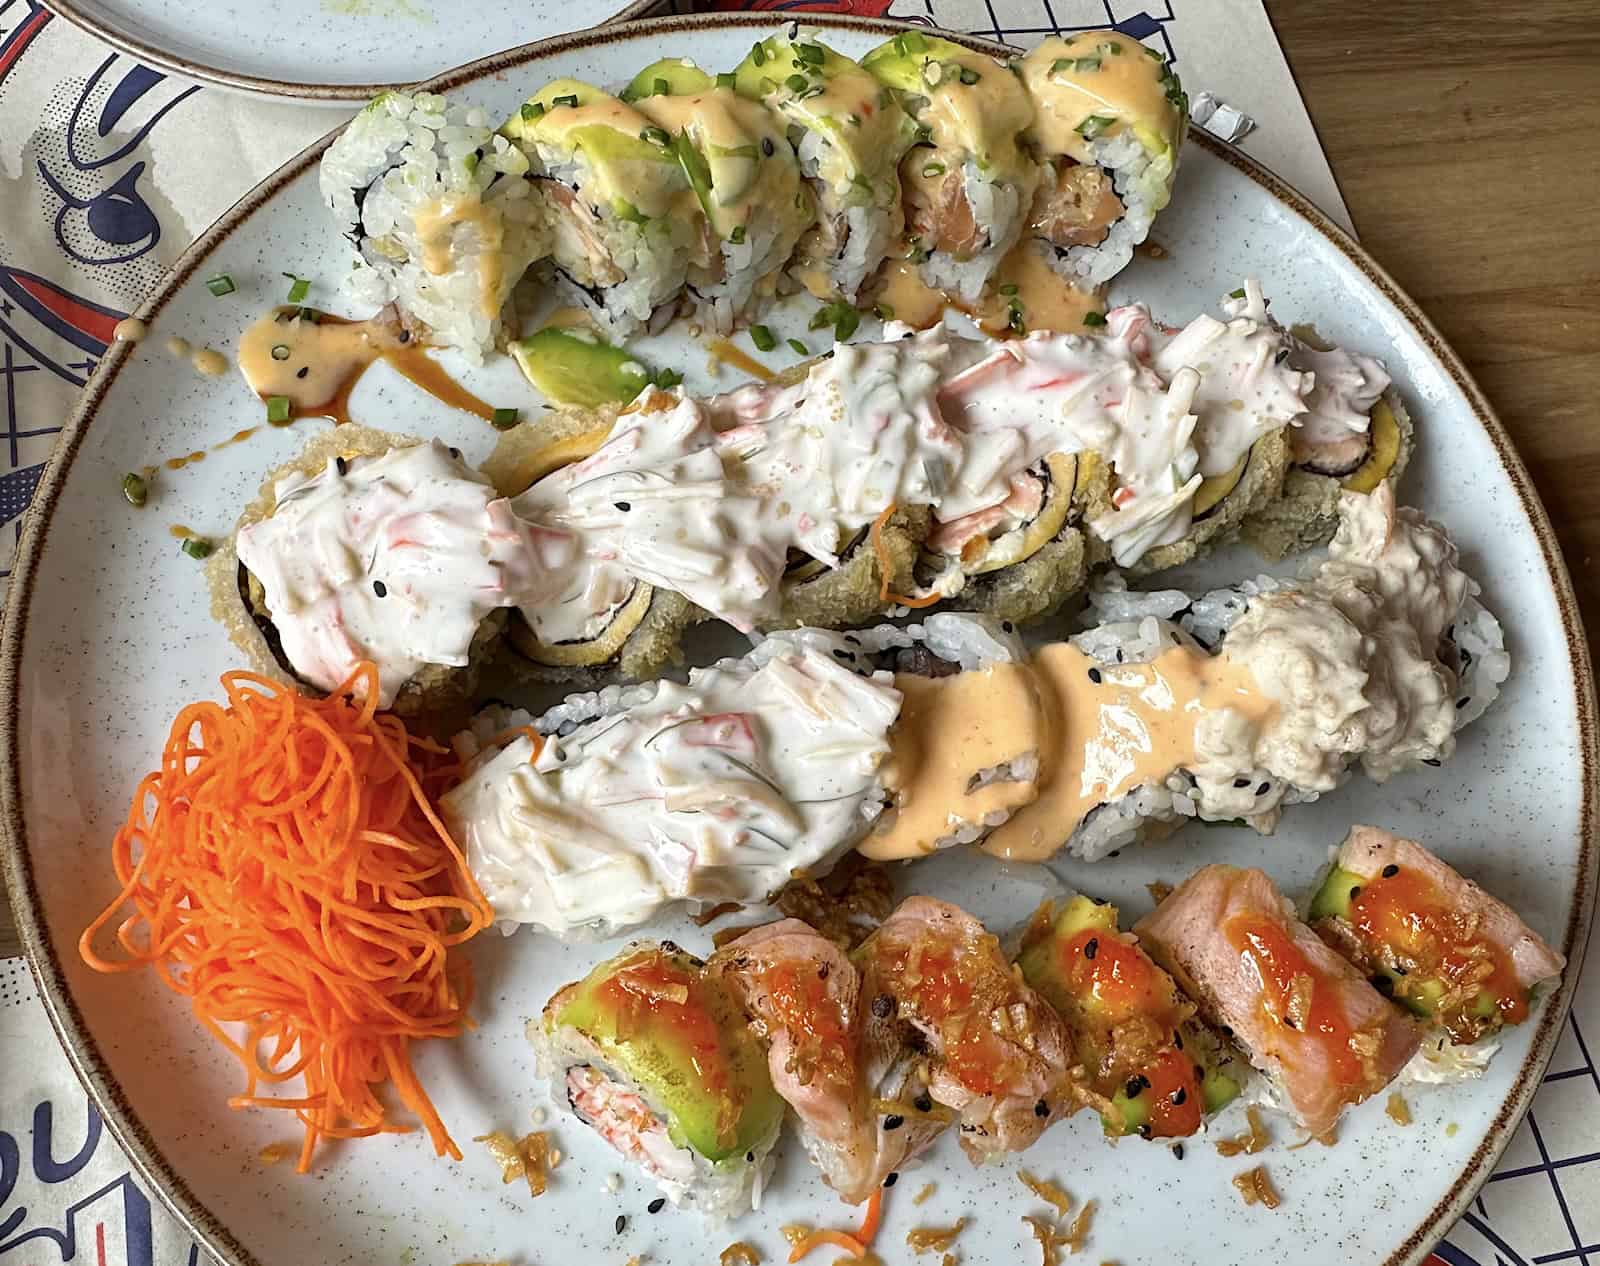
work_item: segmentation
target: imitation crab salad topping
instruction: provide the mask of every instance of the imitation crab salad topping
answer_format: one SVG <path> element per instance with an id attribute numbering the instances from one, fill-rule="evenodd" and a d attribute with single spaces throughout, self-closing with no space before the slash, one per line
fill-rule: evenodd
<path id="1" fill-rule="evenodd" d="M 477 765 L 442 802 L 447 819 L 466 849 L 472 871 L 502 924 L 527 923 L 561 935 L 580 927 L 633 925 L 672 900 L 758 902 L 784 885 L 795 871 L 830 861 L 858 838 L 883 805 L 876 770 L 888 752 L 887 736 L 902 701 L 888 674 L 858 676 L 818 649 L 774 638 L 757 655 L 692 672 L 687 686 L 665 681 L 635 689 L 640 697 L 619 712 L 604 710 L 564 734 L 541 738 L 529 730 Z"/>
<path id="2" fill-rule="evenodd" d="M 238 531 L 238 559 L 260 583 L 286 656 L 304 680 L 326 691 L 341 683 L 362 660 L 379 667 L 380 707 L 391 704 L 401 684 L 425 664 L 465 666 L 481 621 L 496 608 L 553 599 L 550 585 L 570 556 L 572 542 L 520 519 L 482 476 L 437 441 L 394 449 L 378 457 L 334 458 L 317 475 L 291 474 L 277 482 L 273 514 Z"/>

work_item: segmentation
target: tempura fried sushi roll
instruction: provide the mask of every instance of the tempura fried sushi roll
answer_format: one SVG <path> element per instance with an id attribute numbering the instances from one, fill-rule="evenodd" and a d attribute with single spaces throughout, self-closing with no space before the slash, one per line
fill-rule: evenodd
<path id="1" fill-rule="evenodd" d="M 1282 1106 L 1313 1136 L 1328 1136 L 1346 1109 L 1380 1092 L 1395 1079 L 1422 1044 L 1422 1027 L 1387 1001 L 1365 977 L 1294 916 L 1293 909 L 1263 872 L 1213 864 L 1192 875 L 1134 928 L 1140 944 L 1198 1004 L 1201 1016 L 1233 1037 L 1282 1098 Z"/>
<path id="2" fill-rule="evenodd" d="M 575 79 L 557 79 L 529 99 L 500 129 L 526 157 L 536 197 L 543 203 L 550 228 L 552 262 L 597 325 L 618 340 L 632 335 L 679 297 L 686 278 L 689 248 L 697 233 L 697 215 L 681 215 L 683 200 L 693 201 L 686 176 L 666 134 L 641 112 L 598 88 Z"/>
<path id="3" fill-rule="evenodd" d="M 909 897 L 854 954 L 870 1004 L 871 1028 L 884 1030 L 884 1041 L 910 1042 L 894 1034 L 910 1031 L 925 1050 L 931 1100 L 956 1113 L 963 1148 L 975 1162 L 1027 1148 L 1054 1121 L 1081 1107 L 1068 1072 L 1072 1064 L 1071 1037 L 1060 1018 L 1015 972 L 995 937 L 958 907 L 927 897 Z"/>
<path id="4" fill-rule="evenodd" d="M 1021 60 L 1021 75 L 1034 103 L 1035 117 L 1028 135 L 1045 170 L 1031 209 L 1030 228 L 1060 274 L 1070 282 L 1088 288 L 1105 284 L 1129 263 L 1135 246 L 1144 241 L 1158 212 L 1168 204 L 1188 120 L 1188 101 L 1175 72 L 1157 52 L 1116 31 L 1087 31 L 1068 37 L 1048 37 Z"/>
<path id="5" fill-rule="evenodd" d="M 1130 935 L 1119 930 L 1117 907 L 1078 894 L 1060 905 L 1044 904 L 1024 931 L 1017 961 L 1025 979 L 1062 1018 L 1072 1036 L 1075 1061 L 1084 1069 L 1087 1086 L 1109 1137 L 1136 1134 L 1145 1138 L 1178 1138 L 1198 1133 L 1206 1119 L 1240 1094 L 1245 1070 L 1194 1017 L 1194 1006 Z"/>
<path id="6" fill-rule="evenodd" d="M 865 1201 L 895 1172 L 931 1145 L 949 1123 L 951 1114 L 933 1105 L 921 1083 L 907 1084 L 913 1051 L 888 1039 L 894 1035 L 871 1023 L 871 999 L 862 995 L 860 974 L 843 952 L 804 922 L 788 919 L 751 930 L 721 948 L 710 958 L 707 971 L 723 980 L 742 1004 L 758 1039 L 765 1045 L 773 1086 L 794 1111 L 805 1150 L 825 1181 L 849 1204 Z M 868 1027 L 879 1044 L 868 1046 Z"/>
<path id="7" fill-rule="evenodd" d="M 451 104 L 440 94 L 387 92 L 374 99 L 349 123 L 325 153 L 318 168 L 321 197 L 360 256 L 344 285 L 356 299 L 375 308 L 395 301 L 409 324 L 437 344 L 452 347 L 477 364 L 504 334 L 502 315 L 515 285 L 549 246 L 528 175 L 527 156 L 494 130 L 482 108 Z"/>
<path id="8" fill-rule="evenodd" d="M 770 37 L 757 43 L 735 70 L 737 92 L 771 109 L 794 135 L 801 168 L 814 193 L 819 223 L 802 237 L 790 274 L 815 295 L 854 301 L 862 285 L 899 241 L 904 223 L 898 166 L 914 135 L 913 125 L 882 84 L 853 61 L 810 37 Z"/>
<path id="9" fill-rule="evenodd" d="M 511 605 L 547 598 L 549 573 L 566 558 L 567 541 L 529 530 L 483 475 L 465 465 L 456 449 L 346 425 L 320 435 L 300 455 L 268 475 L 260 494 L 246 507 L 230 540 L 207 561 L 213 612 L 259 670 L 322 691 L 334 689 L 364 659 L 378 664 L 381 705 L 405 714 L 438 711 L 465 701 L 498 643 Z"/>
<path id="10" fill-rule="evenodd" d="M 1309 904 L 1308 921 L 1324 940 L 1368 976 L 1375 987 L 1463 1047 L 1477 1043 L 1527 1019 L 1536 993 L 1557 981 L 1566 963 L 1511 909 L 1417 843 L 1376 827 L 1354 826 Z"/>
<path id="11" fill-rule="evenodd" d="M 774 297 L 779 274 L 789 260 L 802 234 L 816 221 L 815 203 L 778 116 L 735 91 L 729 75 L 715 80 L 682 59 L 666 59 L 643 70 L 623 96 L 656 125 L 655 140 L 664 132 L 692 190 L 699 213 L 699 231 L 689 248 L 687 286 L 700 320 L 724 334 L 752 317 Z"/>
<path id="12" fill-rule="evenodd" d="M 734 1217 L 758 1205 L 783 1120 L 784 1103 L 772 1086 L 762 1050 L 748 1030 L 738 1005 L 699 960 L 671 944 L 637 943 L 556 993 L 528 1028 L 541 1075 L 550 1080 L 555 1096 L 629 1161 L 639 1166 L 675 1205 L 688 1205 L 714 1221 Z"/>
<path id="13" fill-rule="evenodd" d="M 897 93 L 899 102 L 917 124 L 917 143 L 899 163 L 910 254 L 925 284 L 954 295 L 965 305 L 975 304 L 1001 260 L 1021 238 L 1040 175 L 1039 166 L 1018 142 L 1033 120 L 1033 106 L 1021 79 L 996 60 L 950 40 L 907 30 L 866 55 L 861 65 Z"/>

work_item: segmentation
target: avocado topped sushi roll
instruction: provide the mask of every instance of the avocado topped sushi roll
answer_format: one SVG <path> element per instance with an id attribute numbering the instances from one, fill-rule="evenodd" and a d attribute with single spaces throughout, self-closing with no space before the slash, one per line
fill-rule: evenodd
<path id="1" fill-rule="evenodd" d="M 1108 1136 L 1137 1134 L 1145 1138 L 1179 1138 L 1199 1132 L 1205 1120 L 1239 1095 L 1248 1069 L 1194 1018 L 1195 1007 L 1129 934 L 1119 931 L 1117 908 L 1078 894 L 1056 909 L 1050 902 L 1040 908 L 1025 931 L 1017 961 L 1025 979 L 1062 1017 L 1072 1034 L 1076 1061 L 1083 1066 Z"/>
<path id="2" fill-rule="evenodd" d="M 329 147 L 318 166 L 321 195 L 360 256 L 345 285 L 355 298 L 376 307 L 394 301 L 414 331 L 477 362 L 494 347 L 504 332 L 503 311 L 515 285 L 548 247 L 540 208 L 525 177 L 530 167 L 526 155 L 504 137 L 495 134 L 483 109 L 452 104 L 438 94 L 387 92 L 370 102 Z"/>
<path id="3" fill-rule="evenodd" d="M 558 78 L 528 100 L 500 130 L 525 156 L 537 194 L 546 208 L 554 267 L 572 284 L 592 318 L 608 335 L 624 339 L 645 325 L 657 310 L 676 299 L 685 282 L 687 253 L 697 215 L 682 213 L 695 199 L 668 136 L 634 107 L 580 80 Z"/>
<path id="4" fill-rule="evenodd" d="M 1022 59 L 1022 77 L 1034 101 L 1035 117 L 1029 135 L 1045 171 L 1031 212 L 1031 227 L 1062 277 L 1087 288 L 1105 284 L 1131 261 L 1134 247 L 1145 240 L 1156 214 L 1168 204 L 1188 120 L 1188 102 L 1175 73 L 1158 52 L 1116 31 L 1086 31 L 1070 37 L 1049 37 Z"/>
<path id="5" fill-rule="evenodd" d="M 816 221 L 814 200 L 779 118 L 758 102 L 738 95 L 728 74 L 714 81 L 691 63 L 668 59 L 643 70 L 623 96 L 657 126 L 656 140 L 663 131 L 694 195 L 701 216 L 688 252 L 688 289 L 703 320 L 712 328 L 725 334 L 774 297 L 778 277 L 803 233 Z"/>
<path id="6" fill-rule="evenodd" d="M 1415 842 L 1372 826 L 1354 826 L 1310 902 L 1308 920 L 1325 941 L 1369 976 L 1375 988 L 1446 1034 L 1452 1043 L 1466 1047 L 1527 1019 L 1534 992 L 1557 981 L 1565 963 L 1515 912 Z"/>
<path id="7" fill-rule="evenodd" d="M 700 960 L 668 942 L 634 944 L 555 994 L 528 1028 L 540 1071 L 577 1116 L 622 1155 L 642 1168 L 675 1205 L 688 1205 L 718 1221 L 750 1210 L 769 1174 L 785 1108 L 768 1075 L 764 1052 L 749 1032 L 737 1003 Z"/>
<path id="8" fill-rule="evenodd" d="M 886 87 L 853 61 L 813 39 L 772 37 L 759 41 L 734 72 L 738 93 L 764 104 L 781 118 L 798 154 L 801 168 L 816 194 L 818 224 L 802 238 L 791 271 L 800 283 L 819 297 L 852 300 L 899 240 L 904 223 L 897 166 L 914 136 L 914 127 Z"/>
<path id="9" fill-rule="evenodd" d="M 899 164 L 908 234 L 924 283 L 958 296 L 963 303 L 975 304 L 999 262 L 1020 239 L 1040 176 L 1039 166 L 1018 142 L 1033 120 L 1033 106 L 1022 80 L 1005 66 L 972 49 L 938 37 L 907 30 L 866 55 L 861 65 L 896 92 L 899 102 L 917 124 L 917 143 Z"/>

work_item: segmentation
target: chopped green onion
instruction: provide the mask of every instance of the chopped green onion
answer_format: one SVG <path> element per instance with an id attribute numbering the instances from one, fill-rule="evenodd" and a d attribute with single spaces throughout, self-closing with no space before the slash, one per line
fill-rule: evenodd
<path id="1" fill-rule="evenodd" d="M 669 95 L 670 91 L 670 85 L 666 79 L 657 77 L 652 82 L 652 95 Z"/>
<path id="2" fill-rule="evenodd" d="M 1096 71 L 1102 69 L 1102 60 L 1098 55 L 1074 59 L 1073 66 L 1074 71 L 1078 73 Z"/>
<path id="3" fill-rule="evenodd" d="M 797 94 L 805 91 L 810 85 L 805 76 L 797 73 L 791 75 L 784 81 L 786 86 Z"/>
<path id="4" fill-rule="evenodd" d="M 760 67 L 766 62 L 768 55 L 763 42 L 758 42 L 753 46 L 752 53 L 752 58 L 755 66 Z"/>
<path id="5" fill-rule="evenodd" d="M 214 549 L 213 543 L 203 538 L 195 537 L 189 537 L 183 540 L 182 549 L 185 554 L 196 559 L 204 559 L 211 555 Z"/>
<path id="6" fill-rule="evenodd" d="M 1090 115 L 1075 128 L 1076 132 L 1087 140 L 1095 139 L 1116 122 L 1114 117 L 1094 115 Z"/>
<path id="7" fill-rule="evenodd" d="M 1142 48 L 1146 55 L 1158 61 L 1164 61 L 1164 56 L 1160 51 L 1147 47 Z"/>
<path id="8" fill-rule="evenodd" d="M 761 154 L 756 144 L 752 143 L 744 145 L 729 147 L 712 146 L 713 150 L 721 157 L 736 158 L 758 159 Z"/>
<path id="9" fill-rule="evenodd" d="M 768 326 L 758 324 L 751 327 L 749 332 L 752 341 L 759 351 L 770 352 L 776 347 L 777 339 Z"/>
<path id="10" fill-rule="evenodd" d="M 834 326 L 835 340 L 840 343 L 848 340 L 856 331 L 859 325 L 860 313 L 854 308 L 847 305 L 841 305 L 842 309 L 835 318 Z"/>
<path id="11" fill-rule="evenodd" d="M 670 368 L 659 370 L 655 376 L 655 385 L 662 389 L 671 389 L 681 384 L 684 376 L 679 372 Z"/>
<path id="12" fill-rule="evenodd" d="M 640 133 L 641 140 L 664 147 L 670 144 L 671 136 L 664 128 L 652 126 L 643 129 Z"/>
<path id="13" fill-rule="evenodd" d="M 272 358 L 276 361 L 285 361 L 290 357 L 291 351 L 290 347 L 286 344 L 277 344 L 272 346 L 271 351 Z"/>
<path id="14" fill-rule="evenodd" d="M 222 297 L 235 292 L 236 286 L 230 275 L 223 273 L 209 278 L 205 283 L 207 288 L 214 297 Z"/>
<path id="15" fill-rule="evenodd" d="M 729 236 L 731 241 L 735 244 L 743 244 L 746 239 L 746 226 L 742 225 L 736 225 L 730 232 Z"/>
<path id="16" fill-rule="evenodd" d="M 301 304 L 308 294 L 310 287 L 310 281 L 288 273 L 281 274 L 292 282 L 288 293 L 287 300 L 290 304 Z"/>
<path id="17" fill-rule="evenodd" d="M 797 338 L 788 338 L 787 343 L 788 347 L 797 355 L 805 357 L 810 355 L 809 350 L 805 343 Z"/>
<path id="18" fill-rule="evenodd" d="M 799 94 L 799 100 L 805 100 L 822 95 L 825 90 L 824 84 L 814 84 L 805 91 Z"/>
<path id="19" fill-rule="evenodd" d="M 519 114 L 522 121 L 528 123 L 535 122 L 543 116 L 547 109 L 541 102 L 530 102 L 521 106 Z"/>
<path id="20" fill-rule="evenodd" d="M 887 322 L 893 320 L 895 315 L 893 307 L 886 303 L 880 302 L 874 306 L 874 314 L 881 321 Z"/>
<path id="21" fill-rule="evenodd" d="M 1105 42 L 1097 45 L 1097 52 L 1102 53 L 1108 52 L 1113 55 L 1122 55 L 1124 50 L 1120 43 Z"/>
<path id="22" fill-rule="evenodd" d="M 769 77 L 763 76 L 759 84 L 760 92 L 762 96 L 766 96 L 776 92 L 778 86 L 777 81 Z"/>
<path id="23" fill-rule="evenodd" d="M 731 72 L 721 72 L 716 75 L 715 83 L 718 88 L 724 88 L 731 89 L 736 87 L 737 81 L 737 76 Z"/>
<path id="24" fill-rule="evenodd" d="M 551 104 L 552 108 L 563 106 L 568 106 L 574 108 L 578 108 L 579 102 L 577 94 L 564 94 L 553 98 Z"/>
<path id="25" fill-rule="evenodd" d="M 292 406 L 288 396 L 277 395 L 266 398 L 267 419 L 270 424 L 278 426 L 286 425 L 291 419 Z"/>
<path id="26" fill-rule="evenodd" d="M 914 54 L 926 51 L 927 45 L 925 38 L 919 32 L 906 32 L 896 38 L 896 46 L 902 54 Z"/>
<path id="27" fill-rule="evenodd" d="M 124 497 L 131 506 L 140 507 L 146 505 L 148 491 L 146 480 L 137 473 L 127 473 L 121 483 L 121 490 Z"/>
<path id="28" fill-rule="evenodd" d="M 503 431 L 512 429 L 520 422 L 520 409 L 513 407 L 497 407 L 493 411 L 491 422 L 495 429 Z"/>
<path id="29" fill-rule="evenodd" d="M 979 82 L 980 76 L 977 71 L 967 67 L 962 67 L 959 72 L 959 78 L 961 83 L 968 86 L 974 85 Z"/>
<path id="30" fill-rule="evenodd" d="M 915 131 L 915 140 L 918 142 L 925 142 L 931 140 L 932 136 L 932 130 L 931 126 L 923 124 L 917 124 Z"/>
<path id="31" fill-rule="evenodd" d="M 475 172 L 482 156 L 476 151 L 465 156 L 463 160 L 463 166 L 467 174 L 471 174 Z"/>
<path id="32" fill-rule="evenodd" d="M 1048 73 L 1051 77 L 1055 77 L 1065 71 L 1072 69 L 1075 59 L 1067 58 L 1058 58 L 1053 61 Z"/>
<path id="33" fill-rule="evenodd" d="M 934 177 L 945 173 L 947 167 L 942 162 L 932 161 L 924 165 L 922 172 L 923 177 Z"/>
<path id="34" fill-rule="evenodd" d="M 1015 296 L 1019 294 L 1019 286 L 1014 283 L 1007 283 L 999 286 L 999 293 L 1004 296 Z"/>
<path id="35" fill-rule="evenodd" d="M 1087 327 L 1104 327 L 1107 323 L 1105 316 L 1099 312 L 1091 311 L 1085 313 L 1083 317 L 1083 324 Z"/>
<path id="36" fill-rule="evenodd" d="M 1233 299 L 1242 299 L 1246 297 L 1246 290 L 1242 287 L 1229 292 L 1229 297 Z"/>
<path id="37" fill-rule="evenodd" d="M 822 65 L 825 59 L 824 49 L 818 44 L 801 44 L 796 46 L 796 52 L 801 61 L 814 65 Z"/>

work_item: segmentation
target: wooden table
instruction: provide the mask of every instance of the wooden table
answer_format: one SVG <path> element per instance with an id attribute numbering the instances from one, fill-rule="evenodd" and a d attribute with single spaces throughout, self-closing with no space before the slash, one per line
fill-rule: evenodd
<path id="1" fill-rule="evenodd" d="M 1513 436 L 1557 527 L 1590 630 L 1600 630 L 1600 594 L 1593 559 L 1600 550 L 1600 414 L 1600 93 L 1600 7 L 1592 0 L 1539 0 L 1516 9 L 1488 0 L 1372 0 L 1327 4 L 1304 0 L 1265 0 L 1363 242 L 1422 306 L 1469 365 Z M 0 903 L 0 957 L 21 952 L 8 914 Z"/>

